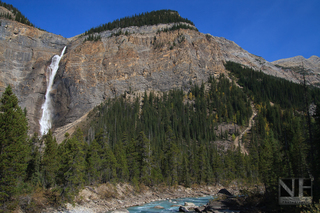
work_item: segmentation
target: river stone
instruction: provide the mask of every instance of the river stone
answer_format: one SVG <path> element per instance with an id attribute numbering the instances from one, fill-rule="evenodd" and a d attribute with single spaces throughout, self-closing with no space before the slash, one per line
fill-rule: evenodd
<path id="1" fill-rule="evenodd" d="M 126 209 L 120 209 L 116 210 L 111 212 L 112 213 L 128 213 L 130 212 Z"/>
<path id="2" fill-rule="evenodd" d="M 232 196 L 232 194 L 226 189 L 223 189 L 219 190 L 218 194 L 223 194 L 228 196 Z"/>
<path id="3" fill-rule="evenodd" d="M 201 212 L 205 210 L 205 206 L 200 206 L 202 207 L 196 207 L 195 210 L 197 212 Z"/>
<path id="4" fill-rule="evenodd" d="M 185 202 L 184 205 L 186 207 L 195 207 L 195 204 L 191 202 Z"/>
<path id="5" fill-rule="evenodd" d="M 182 206 L 179 207 L 179 212 L 189 212 L 188 209 Z"/>

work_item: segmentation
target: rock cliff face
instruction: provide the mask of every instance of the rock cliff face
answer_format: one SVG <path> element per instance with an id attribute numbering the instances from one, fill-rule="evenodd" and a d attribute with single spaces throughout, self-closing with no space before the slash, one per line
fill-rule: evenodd
<path id="1" fill-rule="evenodd" d="M 39 121 L 46 88 L 46 69 L 54 55 L 60 53 L 64 46 L 67 46 L 65 54 L 60 62 L 60 67 L 57 73 L 51 95 L 54 103 L 53 129 L 56 129 L 72 123 L 106 99 L 130 91 L 134 92 L 147 90 L 164 91 L 174 88 L 182 88 L 187 90 L 191 83 L 200 83 L 207 80 L 208 76 L 226 72 L 222 63 L 229 60 L 238 62 L 269 74 L 299 82 L 299 74 L 291 70 L 285 69 L 268 62 L 262 58 L 249 53 L 231 41 L 192 30 L 180 30 L 156 33 L 160 30 L 171 26 L 165 25 L 139 27 L 131 27 L 122 29 L 123 34 L 119 36 L 110 36 L 119 30 L 100 32 L 101 41 L 84 41 L 84 37 L 77 36 L 69 39 L 33 28 L 19 23 L 1 18 L 0 35 L 0 93 L 2 93 L 7 85 L 11 84 L 20 101 L 20 105 L 27 108 L 30 127 L 30 133 L 39 131 Z M 67 128 L 60 128 L 62 132 Z"/>
<path id="2" fill-rule="evenodd" d="M 18 96 L 21 108 L 27 107 L 30 131 L 31 132 L 38 131 L 39 127 L 38 123 L 41 115 L 41 106 L 44 100 L 44 95 L 46 91 L 46 81 L 45 72 L 46 68 L 50 63 L 52 56 L 60 53 L 61 49 L 68 43 L 68 40 L 60 36 L 45 32 L 37 29 L 17 22 L 4 19 L 0 19 L 1 24 L 0 29 L 0 94 L 4 91 L 8 84 L 13 86 L 14 93 Z"/>
<path id="3" fill-rule="evenodd" d="M 312 56 L 308 59 L 306 59 L 302 56 L 298 56 L 294 57 L 285 59 L 282 59 L 272 62 L 275 66 L 282 68 L 283 70 L 291 72 L 295 74 L 298 79 L 302 82 L 303 82 L 303 78 L 302 77 L 304 73 L 306 80 L 309 84 L 311 84 L 320 87 L 320 58 L 317 56 Z"/>
<path id="4" fill-rule="evenodd" d="M 152 33 L 136 33 L 127 36 L 123 35 L 115 37 L 102 37 L 102 40 L 97 42 L 82 42 L 83 39 L 79 39 L 73 42 L 69 48 L 68 52 L 62 60 L 56 79 L 56 84 L 57 92 L 55 95 L 56 110 L 57 108 L 60 115 L 55 117 L 55 124 L 58 126 L 71 122 L 80 115 L 89 110 L 94 106 L 101 103 L 101 101 L 107 98 L 122 94 L 126 91 L 143 91 L 147 90 L 164 91 L 174 88 L 188 88 L 191 82 L 195 82 L 200 83 L 207 80 L 208 76 L 217 72 L 221 72 L 224 70 L 223 61 L 218 44 L 213 41 L 209 42 L 205 35 L 195 31 L 183 30 L 156 34 L 157 28 Z"/>

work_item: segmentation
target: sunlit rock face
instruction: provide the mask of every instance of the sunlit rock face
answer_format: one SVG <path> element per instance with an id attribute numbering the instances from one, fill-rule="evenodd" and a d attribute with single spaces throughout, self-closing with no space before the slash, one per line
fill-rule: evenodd
<path id="1" fill-rule="evenodd" d="M 175 88 L 188 90 L 191 83 L 201 83 L 207 81 L 209 75 L 215 75 L 226 72 L 223 64 L 227 61 L 237 62 L 272 75 L 288 79 L 300 83 L 301 75 L 291 70 L 284 69 L 246 51 L 233 42 L 221 37 L 216 37 L 191 30 L 184 29 L 158 33 L 159 30 L 170 27 L 170 25 L 164 25 L 137 27 L 131 27 L 122 29 L 123 34 L 119 36 L 110 36 L 119 30 L 101 32 L 101 41 L 84 41 L 85 37 L 77 36 L 69 39 L 12 21 L 1 18 L 0 35 L 0 93 L 2 93 L 7 85 L 11 84 L 18 97 L 22 108 L 26 107 L 28 114 L 30 133 L 41 131 L 39 121 L 42 115 L 41 107 L 44 103 L 47 86 L 46 77 L 46 70 L 51 63 L 52 57 L 60 54 L 64 47 L 67 46 L 66 51 L 60 62 L 50 93 L 53 108 L 52 113 L 52 127 L 61 131 L 65 130 L 64 126 L 73 123 L 91 109 L 107 99 L 128 92 L 141 92 L 146 90 L 165 91 Z M 319 79 L 313 78 L 312 83 L 319 82 Z"/>
<path id="2" fill-rule="evenodd" d="M 41 117 L 41 107 L 45 99 L 46 87 L 46 68 L 50 65 L 52 57 L 57 54 L 60 54 L 64 46 L 68 44 L 68 40 L 61 36 L 39 30 L 35 28 L 13 21 L 0 18 L 1 25 L 0 28 L 0 94 L 3 93 L 8 84 L 12 85 L 13 91 L 18 97 L 20 106 L 27 109 L 29 126 L 29 132 L 39 132 L 39 121 Z"/>
<path id="3" fill-rule="evenodd" d="M 320 58 L 317 56 L 311 56 L 311 57 L 307 59 L 302 56 L 298 56 L 294 57 L 285 59 L 282 59 L 272 62 L 273 66 L 274 65 L 281 68 L 284 71 L 293 73 L 297 79 L 301 82 L 303 82 L 303 74 L 305 75 L 306 83 L 314 85 L 320 87 Z"/>

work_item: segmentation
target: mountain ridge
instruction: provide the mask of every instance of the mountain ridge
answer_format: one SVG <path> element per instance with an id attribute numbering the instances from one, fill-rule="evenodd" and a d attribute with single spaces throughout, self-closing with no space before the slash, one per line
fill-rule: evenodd
<path id="1" fill-rule="evenodd" d="M 102 38 L 98 41 L 84 41 L 87 36 L 78 36 L 68 39 L 61 36 L 39 30 L 12 20 L 1 18 L 0 35 L 0 73 L 1 77 L 0 86 L 0 94 L 8 84 L 13 85 L 13 89 L 19 99 L 21 106 L 27 108 L 30 128 L 30 132 L 37 132 L 39 128 L 38 122 L 41 115 L 41 106 L 43 102 L 46 88 L 46 68 L 50 64 L 52 55 L 59 54 L 63 47 L 67 46 L 66 52 L 60 63 L 60 67 L 57 74 L 51 95 L 53 96 L 55 110 L 53 118 L 53 129 L 59 128 L 64 131 L 64 126 L 74 122 L 107 98 L 116 96 L 129 91 L 135 92 L 148 90 L 165 91 L 175 88 L 182 88 L 188 91 L 190 82 L 199 84 L 207 79 L 209 75 L 218 75 L 226 72 L 223 64 L 227 61 L 233 61 L 274 76 L 281 77 L 297 83 L 301 82 L 303 76 L 293 70 L 284 69 L 248 52 L 232 41 L 222 38 L 187 29 L 180 29 L 173 31 L 164 31 L 175 24 L 161 24 L 149 26 L 120 28 L 93 34 Z M 320 80 L 310 74 L 305 77 L 308 82 L 316 85 Z"/>

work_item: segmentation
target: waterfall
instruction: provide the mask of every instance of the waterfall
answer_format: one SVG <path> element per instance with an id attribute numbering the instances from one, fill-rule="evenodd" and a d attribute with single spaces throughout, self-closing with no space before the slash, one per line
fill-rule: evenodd
<path id="1" fill-rule="evenodd" d="M 52 110 L 53 108 L 51 100 L 50 94 L 56 73 L 59 67 L 59 63 L 65 51 L 66 47 L 67 46 L 65 46 L 61 53 L 61 55 L 55 55 L 52 59 L 51 65 L 47 68 L 46 72 L 46 76 L 47 88 L 45 96 L 45 101 L 41 107 L 42 111 L 42 116 L 39 122 L 40 124 L 40 131 L 41 135 L 43 135 L 47 133 L 51 127 L 52 123 L 51 124 L 52 116 Z"/>

